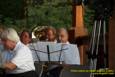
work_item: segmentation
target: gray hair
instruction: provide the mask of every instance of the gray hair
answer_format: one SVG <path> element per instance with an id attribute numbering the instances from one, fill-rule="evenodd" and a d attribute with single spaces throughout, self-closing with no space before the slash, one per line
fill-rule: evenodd
<path id="1" fill-rule="evenodd" d="M 64 28 L 60 28 L 59 30 L 59 34 L 61 32 L 65 32 L 68 36 L 68 31 Z"/>
<path id="2" fill-rule="evenodd" d="M 18 34 L 15 29 L 11 28 L 8 28 L 4 30 L 1 34 L 1 39 L 8 39 L 14 42 L 18 42 L 19 41 L 19 37 Z"/>

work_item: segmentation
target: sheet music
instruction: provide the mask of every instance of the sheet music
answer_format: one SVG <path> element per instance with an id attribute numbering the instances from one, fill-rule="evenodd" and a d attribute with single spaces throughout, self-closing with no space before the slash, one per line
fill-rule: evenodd
<path id="1" fill-rule="evenodd" d="M 79 53 L 77 46 L 72 44 L 64 44 L 60 43 L 48 42 L 39 42 L 35 43 L 30 44 L 30 46 L 29 46 L 32 51 L 33 55 L 34 61 L 38 61 L 40 58 L 40 61 L 48 61 L 47 46 L 48 45 L 49 46 L 50 56 L 50 60 L 53 61 L 59 61 L 59 57 L 60 59 L 60 61 L 64 61 L 66 65 L 67 64 L 80 64 L 80 60 Z M 61 57 L 60 55 L 61 53 Z"/>

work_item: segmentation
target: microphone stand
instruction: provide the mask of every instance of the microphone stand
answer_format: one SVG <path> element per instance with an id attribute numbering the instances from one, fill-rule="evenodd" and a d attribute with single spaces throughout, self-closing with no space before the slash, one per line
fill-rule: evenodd
<path id="1" fill-rule="evenodd" d="M 99 56 L 103 56 L 102 58 L 104 59 L 100 59 L 104 61 L 101 61 L 101 64 L 103 62 L 103 67 L 101 66 L 101 68 L 107 68 L 107 48 L 106 48 L 106 36 L 105 35 L 106 35 L 106 17 L 107 16 L 106 13 L 104 15 L 103 14 L 100 15 L 100 17 L 97 18 L 94 23 L 94 26 L 93 27 L 92 37 L 91 37 L 90 46 L 89 46 L 89 53 L 88 53 L 88 57 L 89 57 L 90 68 L 93 70 L 93 69 L 97 69 L 100 68 L 97 64 L 99 59 Z M 103 48 L 103 53 L 102 50 L 100 52 L 102 52 L 101 55 L 99 54 L 99 47 L 100 47 L 101 41 L 103 46 L 102 47 Z M 92 75 L 91 77 L 94 77 L 94 74 L 92 72 L 91 75 Z M 102 55 L 102 53 L 104 54 L 104 56 Z M 102 35 L 102 38 L 101 35 Z M 102 33 L 101 33 L 102 32 Z M 102 39 L 102 40 L 101 40 Z"/>

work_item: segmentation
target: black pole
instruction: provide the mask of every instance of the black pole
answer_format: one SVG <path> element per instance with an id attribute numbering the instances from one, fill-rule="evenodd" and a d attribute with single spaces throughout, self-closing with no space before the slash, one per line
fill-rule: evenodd
<path id="1" fill-rule="evenodd" d="M 47 44 L 47 49 L 48 59 L 49 64 L 50 62 L 50 55 L 49 46 Z"/>

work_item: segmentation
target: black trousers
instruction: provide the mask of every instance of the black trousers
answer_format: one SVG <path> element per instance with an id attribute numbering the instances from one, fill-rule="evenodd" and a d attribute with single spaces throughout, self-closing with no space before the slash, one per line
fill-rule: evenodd
<path id="1" fill-rule="evenodd" d="M 18 74 L 6 74 L 5 77 L 37 77 L 36 73 L 34 72 L 36 71 L 29 71 L 27 72 L 26 72 Z"/>

